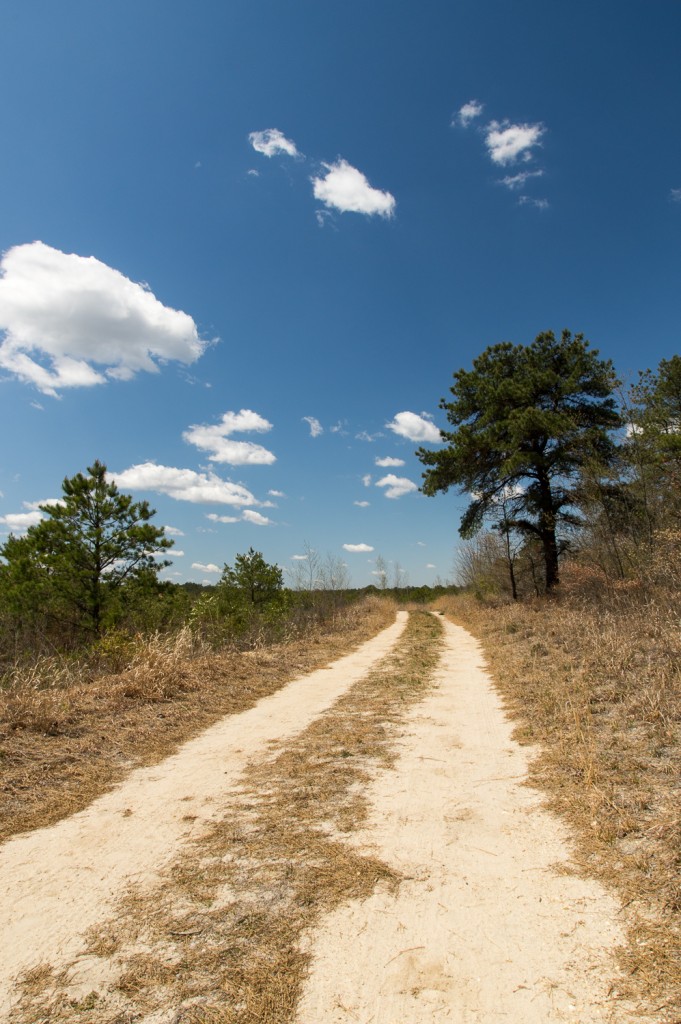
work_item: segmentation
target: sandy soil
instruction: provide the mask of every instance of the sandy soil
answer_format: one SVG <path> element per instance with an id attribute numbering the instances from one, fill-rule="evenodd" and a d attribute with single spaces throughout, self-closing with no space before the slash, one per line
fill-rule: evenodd
<path id="1" fill-rule="evenodd" d="M 406 876 L 395 895 L 381 890 L 365 901 L 344 905 L 307 938 L 314 962 L 299 1011 L 299 1024 L 430 1022 L 545 1024 L 567 1021 L 583 1024 L 636 1019 L 615 1015 L 616 993 L 609 993 L 613 948 L 620 939 L 616 905 L 597 885 L 555 868 L 569 864 L 569 839 L 557 821 L 542 809 L 539 795 L 525 786 L 528 754 L 511 740 L 511 729 L 484 669 L 478 645 L 466 632 L 445 622 L 445 648 L 433 690 L 411 715 L 408 726 L 397 739 L 399 758 L 395 767 L 378 773 L 369 795 L 373 809 L 369 827 L 350 841 L 370 850 Z M 244 767 L 304 729 L 395 645 L 404 627 L 407 613 L 400 613 L 396 623 L 349 657 L 295 682 L 245 713 L 225 719 L 158 766 L 133 772 L 122 785 L 68 821 L 13 839 L 0 848 L 0 936 L 12 936 L 0 952 L 0 1018 L 10 1016 L 17 974 L 44 960 L 55 966 L 71 963 L 83 947 L 83 931 L 106 918 L 129 882 L 151 884 L 169 861 L 233 800 Z"/>
<path id="2" fill-rule="evenodd" d="M 227 803 L 241 772 L 250 760 L 265 757 L 270 743 L 280 743 L 304 729 L 317 716 L 322 713 L 394 646 L 406 625 L 407 613 L 400 612 L 395 623 L 351 654 L 325 668 L 298 679 L 244 713 L 225 718 L 160 764 L 132 772 L 124 783 L 81 812 L 49 828 L 37 830 L 12 839 L 0 848 L 0 1018 L 8 1013 L 14 1000 L 14 978 L 43 961 L 57 968 L 73 961 L 83 946 L 83 932 L 110 914 L 113 904 L 130 883 L 151 884 L 184 842 L 219 814 L 222 803 Z"/>
<path id="3" fill-rule="evenodd" d="M 510 739 L 512 731 L 484 668 L 478 643 L 463 630 L 445 621 L 446 646 L 434 691 L 411 715 L 410 727 L 399 743 L 400 756 L 395 770 L 380 774 L 370 795 L 373 811 L 370 828 L 353 839 L 406 876 L 396 896 L 380 891 L 367 901 L 346 905 L 328 917 L 322 929 L 308 939 L 315 961 L 298 1016 L 299 1024 L 385 1024 L 454 1021 L 458 1024 L 544 1024 L 566 1021 L 582 1024 L 627 1019 L 610 986 L 613 975 L 612 950 L 622 937 L 617 922 L 618 907 L 597 884 L 563 872 L 569 861 L 568 837 L 557 820 L 542 809 L 539 794 L 524 786 L 529 754 Z"/>

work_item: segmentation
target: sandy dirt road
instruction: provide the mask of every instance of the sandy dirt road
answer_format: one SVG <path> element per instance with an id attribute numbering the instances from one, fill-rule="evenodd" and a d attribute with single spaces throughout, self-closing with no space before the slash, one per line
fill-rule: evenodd
<path id="1" fill-rule="evenodd" d="M 244 713 L 226 717 L 162 763 L 132 772 L 125 782 L 81 812 L 53 826 L 19 836 L 0 847 L 0 934 L 4 939 L 0 948 L 0 1019 L 12 1009 L 16 976 L 45 961 L 56 967 L 70 963 L 82 948 L 84 931 L 106 917 L 128 884 L 152 884 L 165 864 L 178 853 L 178 847 L 219 814 L 249 760 L 266 756 L 270 743 L 284 743 L 324 711 L 393 648 L 404 628 L 408 614 L 401 612 L 396 622 L 350 655 L 293 682 Z"/>
<path id="2" fill-rule="evenodd" d="M 612 951 L 620 938 L 616 905 L 598 886 L 555 869 L 569 862 L 568 838 L 557 821 L 542 809 L 539 795 L 523 785 L 529 756 L 511 740 L 511 729 L 484 669 L 477 643 L 466 632 L 443 621 L 444 642 L 434 684 L 395 738 L 399 755 L 396 765 L 377 774 L 368 794 L 372 810 L 368 827 L 345 840 L 381 858 L 404 877 L 396 893 L 379 889 L 367 900 L 344 904 L 304 939 L 313 961 L 298 1013 L 298 1024 L 458 1022 L 532 1024 L 572 1021 L 576 1024 L 630 1020 L 610 990 L 613 974 Z M 86 929 L 107 917 L 127 884 L 152 885 L 167 862 L 230 804 L 248 761 L 271 755 L 328 708 L 397 645 L 407 616 L 401 612 L 395 624 L 349 657 L 293 683 L 244 714 L 225 719 L 158 766 L 134 772 L 122 785 L 70 820 L 14 839 L 0 848 L 0 934 L 11 937 L 0 952 L 0 1019 L 12 1021 L 16 975 L 44 960 L 58 968 L 77 959 Z M 170 1011 L 152 1018 L 160 1024 L 177 1019 Z"/>
<path id="3" fill-rule="evenodd" d="M 372 810 L 370 827 L 353 839 L 406 876 L 396 895 L 378 891 L 368 900 L 342 907 L 308 940 L 314 963 L 299 1012 L 299 1024 L 428 1024 L 547 1024 L 569 1021 L 579 1024 L 632 1020 L 611 990 L 615 969 L 611 954 L 622 936 L 618 922 L 618 905 L 597 884 L 563 872 L 569 864 L 569 837 L 557 819 L 542 809 L 540 796 L 525 785 L 529 753 L 511 739 L 512 729 L 485 669 L 478 643 L 464 630 L 445 621 L 445 645 L 434 689 L 412 714 L 407 729 L 398 742 L 400 756 L 394 770 L 379 775 L 370 794 Z"/>

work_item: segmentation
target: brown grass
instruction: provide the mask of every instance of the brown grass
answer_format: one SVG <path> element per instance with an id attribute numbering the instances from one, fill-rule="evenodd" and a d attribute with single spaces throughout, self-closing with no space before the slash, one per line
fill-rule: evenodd
<path id="1" fill-rule="evenodd" d="M 247 653 L 210 653 L 196 648 L 188 630 L 169 638 L 155 637 L 139 640 L 125 671 L 92 677 L 63 659 L 43 659 L 23 671 L 17 671 L 10 685 L 0 691 L 0 841 L 22 831 L 51 824 L 83 808 L 116 783 L 134 766 L 155 763 L 226 714 L 241 712 L 296 677 L 337 658 L 384 627 L 395 617 L 394 605 L 387 601 L 371 600 L 336 618 L 333 631 L 314 630 L 301 639 Z"/>
<path id="2" fill-rule="evenodd" d="M 522 742 L 539 744 L 530 782 L 547 793 L 550 806 L 568 821 L 576 838 L 576 860 L 584 872 L 596 877 L 616 892 L 625 907 L 630 939 L 620 958 L 629 981 L 624 995 L 640 1001 L 657 1020 L 681 1020 L 681 609 L 677 598 L 623 595 L 580 603 L 576 598 L 530 604 L 487 606 L 468 598 L 445 599 L 440 607 L 482 640 L 489 665 L 510 712 L 519 722 L 515 737 Z"/>
<path id="3" fill-rule="evenodd" d="M 375 771 L 393 762 L 392 739 L 407 710 L 426 693 L 438 656 L 442 627 L 436 617 L 414 613 L 396 650 L 279 754 L 253 767 L 245 774 L 240 793 L 222 819 L 178 858 L 155 893 L 130 893 L 114 919 L 93 932 L 90 952 L 107 957 L 115 949 L 119 980 L 107 993 L 90 992 L 87 1018 L 79 1016 L 83 996 L 66 985 L 41 993 L 31 986 L 15 1019 L 23 1024 L 43 1018 L 62 1023 L 86 1019 L 94 1024 L 141 1020 L 165 1010 L 163 1019 L 182 1024 L 291 1024 L 309 961 L 302 941 L 321 916 L 346 900 L 367 897 L 378 883 L 397 884 L 393 871 L 342 838 L 364 822 L 368 808 L 360 792 Z"/>

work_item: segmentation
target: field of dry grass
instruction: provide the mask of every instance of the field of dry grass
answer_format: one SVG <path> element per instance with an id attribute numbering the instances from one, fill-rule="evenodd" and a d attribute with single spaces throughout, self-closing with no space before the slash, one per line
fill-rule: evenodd
<path id="1" fill-rule="evenodd" d="M 438 606 L 482 641 L 489 666 L 511 714 L 519 723 L 515 736 L 523 743 L 539 744 L 530 783 L 546 792 L 549 806 L 568 821 L 578 839 L 574 858 L 580 870 L 598 878 L 621 898 L 629 924 L 629 941 L 620 958 L 629 983 L 626 995 L 640 1001 L 657 1020 L 681 1022 L 681 608 L 677 599 L 661 592 L 657 596 L 611 595 L 606 601 L 569 599 L 492 607 L 464 597 L 443 600 Z"/>
<path id="2" fill-rule="evenodd" d="M 292 680 L 344 654 L 394 620 L 395 610 L 390 601 L 371 600 L 351 607 L 328 629 L 315 628 L 299 639 L 250 652 L 209 652 L 196 647 L 188 630 L 169 638 L 154 637 L 140 640 L 127 654 L 124 670 L 97 674 L 61 659 L 45 659 L 16 674 L 0 691 L 0 841 L 20 832 L 53 823 L 83 808 L 137 765 L 156 763 L 224 715 L 241 712 Z"/>
<path id="3" fill-rule="evenodd" d="M 177 858 L 154 891 L 132 892 L 121 903 L 114 918 L 91 931 L 88 954 L 107 969 L 106 981 L 96 990 L 78 990 L 67 971 L 58 977 L 46 963 L 24 979 L 23 998 L 13 1011 L 17 1024 L 46 1020 L 64 1023 L 86 1019 L 94 1024 L 164 1019 L 184 1024 L 291 1024 L 309 958 L 300 941 L 324 914 L 346 900 L 369 895 L 380 880 L 389 885 L 397 881 L 394 873 L 379 861 L 349 846 L 342 837 L 362 825 L 366 814 L 365 785 L 374 770 L 392 763 L 394 729 L 428 689 L 440 653 L 442 630 L 439 618 L 420 612 L 413 614 L 395 650 L 295 739 L 246 771 L 232 809 Z"/>

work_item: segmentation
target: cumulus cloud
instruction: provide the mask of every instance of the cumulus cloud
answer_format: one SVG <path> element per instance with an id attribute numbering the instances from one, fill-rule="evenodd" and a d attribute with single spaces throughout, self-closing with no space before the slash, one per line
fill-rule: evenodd
<path id="1" fill-rule="evenodd" d="M 502 165 L 515 162 L 518 157 L 529 160 L 533 148 L 539 144 L 545 130 L 541 124 L 512 124 L 507 121 L 502 122 L 492 121 L 487 127 L 487 132 L 485 140 L 489 154 L 493 162 Z"/>
<path id="2" fill-rule="evenodd" d="M 245 521 L 255 525 L 264 526 L 273 525 L 273 521 L 265 516 L 253 510 L 245 510 L 242 514 L 242 519 Z"/>
<path id="3" fill-rule="evenodd" d="M 369 507 L 371 502 L 367 501 L 355 501 L 353 504 L 358 507 L 363 508 Z"/>
<path id="4" fill-rule="evenodd" d="M 258 503 L 252 493 L 242 485 L 226 481 L 212 473 L 198 473 L 192 470 L 165 466 L 152 462 L 141 463 L 119 473 L 108 473 L 107 476 L 123 489 L 150 491 L 165 494 L 177 500 L 182 500 L 194 503 L 215 503 L 236 506 L 252 505 Z"/>
<path id="5" fill-rule="evenodd" d="M 376 482 L 376 486 L 386 488 L 385 495 L 387 498 L 394 499 L 400 498 L 404 495 L 418 490 L 417 484 L 405 477 L 398 477 L 394 474 L 389 474 Z"/>
<path id="6" fill-rule="evenodd" d="M 211 452 L 208 460 L 233 465 L 269 465 L 276 461 L 276 456 L 271 452 L 262 446 L 251 442 L 231 440 L 231 434 L 239 432 L 266 432 L 272 429 L 272 424 L 252 410 L 243 409 L 238 412 L 226 412 L 218 424 L 210 425 L 193 425 L 183 432 L 183 439 L 201 450 Z"/>
<path id="7" fill-rule="evenodd" d="M 254 131 L 249 134 L 249 140 L 254 150 L 268 157 L 271 157 L 278 154 L 285 154 L 293 157 L 299 155 L 297 148 L 294 142 L 286 138 L 280 130 L 276 129 L 268 129 L 261 131 Z"/>
<path id="8" fill-rule="evenodd" d="M 215 513 L 207 514 L 206 518 L 214 522 L 219 522 L 225 524 L 230 524 L 235 523 L 240 521 L 239 517 L 229 516 L 222 516 Z"/>
<path id="9" fill-rule="evenodd" d="M 432 563 L 427 563 L 425 567 L 428 569 L 435 569 L 436 567 L 436 565 Z"/>
<path id="10" fill-rule="evenodd" d="M 279 498 L 284 498 L 286 497 L 285 493 L 277 490 L 270 490 L 266 493 L 272 497 Z"/>
<path id="11" fill-rule="evenodd" d="M 304 422 L 308 423 L 310 430 L 310 436 L 314 438 L 320 436 L 323 432 L 323 428 L 319 420 L 312 416 L 306 416 L 302 418 Z"/>
<path id="12" fill-rule="evenodd" d="M 205 564 L 198 562 L 194 562 L 191 566 L 192 569 L 196 569 L 208 573 L 220 574 L 221 572 L 220 568 L 216 565 L 212 563 Z"/>
<path id="13" fill-rule="evenodd" d="M 388 218 L 393 215 L 396 203 L 392 194 L 371 187 L 365 175 L 344 160 L 340 158 L 336 163 L 323 165 L 327 172 L 326 176 L 312 179 L 314 196 L 328 207 L 343 212 L 358 212 L 369 216 L 376 215 Z"/>
<path id="14" fill-rule="evenodd" d="M 378 457 L 374 460 L 376 465 L 383 468 L 392 467 L 400 467 L 405 465 L 405 461 L 399 458 L 390 457 L 378 458 Z"/>
<path id="15" fill-rule="evenodd" d="M 483 105 L 476 100 L 470 100 L 460 108 L 453 122 L 459 124 L 465 128 L 476 118 L 480 116 L 483 110 Z"/>
<path id="16" fill-rule="evenodd" d="M 291 560 L 300 561 L 307 560 L 308 558 L 309 557 L 305 554 L 293 554 L 295 555 L 291 556 Z"/>
<path id="17" fill-rule="evenodd" d="M 20 533 L 24 532 L 30 527 L 38 524 L 43 518 L 40 511 L 31 511 L 22 513 L 10 513 L 4 516 L 0 516 L 0 523 L 8 527 L 11 532 L 16 533 Z"/>
<path id="18" fill-rule="evenodd" d="M 419 415 L 409 411 L 404 411 L 395 415 L 393 420 L 385 426 L 398 435 L 415 442 L 422 442 L 441 443 L 440 431 L 425 414 Z"/>
<path id="19" fill-rule="evenodd" d="M 139 371 L 158 372 L 160 365 L 173 360 L 187 365 L 198 360 L 207 344 L 199 338 L 196 324 L 188 314 L 163 305 L 144 284 L 138 284 L 93 257 L 67 254 L 38 241 L 9 248 L 0 261 L 0 330 L 5 332 L 0 348 L 0 367 L 52 397 L 64 388 L 100 385 L 108 379 L 129 380 Z"/>
<path id="20" fill-rule="evenodd" d="M 526 183 L 530 179 L 543 176 L 544 172 L 541 168 L 535 170 L 519 172 L 513 175 L 508 175 L 498 182 L 513 191 L 522 188 Z"/>
<path id="21" fill-rule="evenodd" d="M 371 552 L 375 549 L 369 545 L 364 543 L 354 544 L 346 544 L 348 543 L 342 545 L 343 549 L 349 552 L 354 553 L 364 553 Z"/>
<path id="22" fill-rule="evenodd" d="M 365 474 L 362 478 L 362 482 L 365 487 L 369 487 L 370 486 L 372 481 L 372 477 L 371 474 Z"/>
<path id="23" fill-rule="evenodd" d="M 165 532 L 168 536 L 183 536 L 185 535 L 183 531 L 177 528 L 170 526 L 164 526 L 163 528 Z"/>

